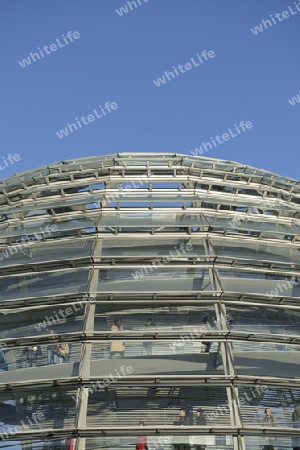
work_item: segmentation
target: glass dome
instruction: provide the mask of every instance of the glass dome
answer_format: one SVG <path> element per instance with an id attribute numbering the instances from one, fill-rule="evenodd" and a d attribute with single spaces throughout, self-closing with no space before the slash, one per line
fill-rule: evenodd
<path id="1" fill-rule="evenodd" d="M 259 450 L 263 446 L 271 445 L 281 450 L 300 446 L 300 336 L 300 291 L 299 284 L 300 252 L 300 187 L 297 181 L 234 162 L 174 153 L 122 153 L 64 161 L 13 176 L 0 182 L 0 449 L 63 450 L 131 449 L 147 440 L 149 449 Z"/>

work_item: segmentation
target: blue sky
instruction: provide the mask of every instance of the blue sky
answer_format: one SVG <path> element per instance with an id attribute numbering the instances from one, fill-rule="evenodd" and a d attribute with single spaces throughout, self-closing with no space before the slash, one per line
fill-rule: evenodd
<path id="1" fill-rule="evenodd" d="M 249 2 L 237 0 L 147 0 L 136 0 L 137 8 L 130 9 L 125 0 L 30 0 L 2 0 L 0 4 L 0 36 L 2 60 L 1 82 L 1 130 L 0 178 L 62 160 L 127 151 L 176 152 L 191 155 L 194 149 L 231 128 L 233 136 L 205 152 L 204 156 L 236 161 L 269 170 L 298 179 L 300 128 L 300 102 L 293 106 L 287 101 L 300 92 L 300 56 L 299 51 L 300 17 L 293 0 L 258 0 Z M 94 108 L 100 116 L 100 107 L 107 102 L 115 102 L 118 107 L 100 118 L 95 119 L 61 138 L 55 134 L 77 119 L 93 114 Z M 192 67 L 159 87 L 152 82 L 168 71 L 190 62 Z M 279 12 L 289 11 L 289 5 L 293 12 L 255 35 L 250 29 Z M 17 63 L 46 45 L 49 53 L 24 67 Z M 214 52 L 215 56 L 197 66 L 191 64 L 205 50 Z M 243 121 L 252 123 L 252 127 L 236 133 L 234 125 Z M 79 33 L 80 37 L 66 44 L 63 38 L 70 31 Z M 20 155 L 20 161 L 10 163 L 6 157 L 11 153 Z M 50 52 L 49 46 L 56 43 L 58 38 L 62 47 Z M 126 5 L 129 11 L 120 16 L 115 10 Z"/>

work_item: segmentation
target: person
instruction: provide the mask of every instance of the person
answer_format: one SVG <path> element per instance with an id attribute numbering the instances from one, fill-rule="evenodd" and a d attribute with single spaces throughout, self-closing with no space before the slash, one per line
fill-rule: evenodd
<path id="1" fill-rule="evenodd" d="M 294 411 L 292 415 L 293 425 L 294 428 L 300 428 L 300 404 L 294 407 Z M 292 437 L 292 440 L 293 450 L 300 450 L 300 437 Z"/>
<path id="2" fill-rule="evenodd" d="M 68 343 L 63 343 L 56 345 L 54 349 L 53 350 L 53 358 L 54 364 L 61 364 L 66 361 L 67 358 L 69 354 L 69 348 Z"/>
<path id="3" fill-rule="evenodd" d="M 188 425 L 188 423 L 186 413 L 186 408 L 182 407 L 179 412 L 179 419 L 175 421 L 174 420 L 174 425 L 180 426 L 184 426 Z"/>
<path id="4" fill-rule="evenodd" d="M 54 344 L 52 344 L 47 346 L 47 361 L 48 365 L 54 364 L 54 357 L 56 350 L 56 345 Z M 48 329 L 45 330 L 51 335 L 51 339 L 55 339 L 55 337 L 53 329 L 50 330 Z"/>
<path id="5" fill-rule="evenodd" d="M 25 365 L 26 368 L 32 367 L 36 367 L 37 365 L 38 358 L 42 355 L 42 352 L 40 346 L 29 346 L 25 348 L 23 352 L 24 353 L 26 358 Z"/>
<path id="6" fill-rule="evenodd" d="M 233 315 L 232 314 L 228 314 L 226 317 L 226 323 L 228 324 L 229 328 L 233 325 L 235 324 L 235 319 Z"/>
<path id="7" fill-rule="evenodd" d="M 215 330 L 221 329 L 221 321 L 219 316 L 219 318 L 215 317 L 212 318 L 213 322 L 213 325 Z"/>
<path id="8" fill-rule="evenodd" d="M 273 415 L 270 408 L 266 408 L 265 411 L 265 415 L 262 422 L 268 425 L 276 426 L 276 419 L 275 415 Z M 274 448 L 272 444 L 273 440 L 272 438 L 267 439 L 269 440 L 268 445 L 264 445 L 262 448 L 262 450 L 274 450 Z"/>
<path id="9" fill-rule="evenodd" d="M 138 441 L 135 448 L 137 449 L 135 450 L 148 450 L 148 443 L 147 436 L 143 435 L 141 435 L 138 437 Z M 144 422 L 142 421 L 139 422 L 139 427 L 144 427 Z"/>
<path id="10" fill-rule="evenodd" d="M 147 357 L 148 356 L 152 355 L 152 342 L 150 341 L 145 341 L 144 343 L 143 341 L 143 346 L 146 352 Z M 154 325 L 152 320 L 150 317 L 147 322 L 145 326 L 148 327 L 153 327 Z"/>
<path id="11" fill-rule="evenodd" d="M 205 441 L 205 437 L 203 436 L 194 436 L 192 439 L 193 447 L 194 449 L 199 450 L 205 450 L 207 446 L 202 443 Z M 206 425 L 206 419 L 204 415 L 203 411 L 200 407 L 196 412 L 196 416 L 195 425 L 198 426 L 202 426 Z"/>
<path id="12" fill-rule="evenodd" d="M 110 358 L 119 358 L 124 357 L 125 347 L 124 343 L 120 341 L 113 341 L 110 346 Z M 111 331 L 112 333 L 116 333 L 124 331 L 124 329 L 122 325 L 122 320 L 121 318 L 118 318 L 114 319 L 114 325 L 111 326 Z"/>
<path id="13" fill-rule="evenodd" d="M 24 414 L 27 419 L 33 419 L 33 421 L 35 416 L 36 418 L 36 412 L 37 406 L 36 402 L 32 401 L 29 401 L 28 397 L 24 397 L 23 402 L 23 408 Z"/>
<path id="14" fill-rule="evenodd" d="M 197 408 L 196 415 L 196 424 L 197 426 L 206 425 L 206 419 L 204 415 L 203 411 L 200 407 L 198 410 Z"/>
<path id="15" fill-rule="evenodd" d="M 204 328 L 208 331 L 214 328 L 215 327 L 212 327 L 210 323 L 209 316 L 205 316 L 202 321 L 201 324 L 202 329 Z M 211 348 L 212 342 L 210 341 L 206 341 L 204 342 L 205 348 L 204 352 L 207 353 L 209 353 Z"/>
<path id="16" fill-rule="evenodd" d="M 265 411 L 265 415 L 263 419 L 263 423 L 270 424 L 273 426 L 276 426 L 276 419 L 275 415 L 273 415 L 270 408 L 266 408 Z"/>
<path id="17" fill-rule="evenodd" d="M 300 404 L 299 404 L 294 407 L 294 411 L 292 415 L 292 417 L 294 424 L 294 428 L 300 428 Z"/>
<path id="18" fill-rule="evenodd" d="M 6 359 L 5 354 L 3 350 L 0 350 L 0 372 L 3 371 L 8 371 L 8 365 Z"/>
<path id="19" fill-rule="evenodd" d="M 182 407 L 179 412 L 179 419 L 173 422 L 175 423 L 172 423 L 176 426 L 186 426 L 190 425 L 190 421 L 187 416 L 186 412 L 186 408 Z M 174 446 L 174 450 L 190 450 L 191 448 L 189 444 L 177 444 Z"/>
<path id="20" fill-rule="evenodd" d="M 67 445 L 67 449 L 70 450 L 74 450 L 75 448 L 75 439 L 73 438 L 69 438 L 71 439 L 67 439 L 65 443 Z"/>

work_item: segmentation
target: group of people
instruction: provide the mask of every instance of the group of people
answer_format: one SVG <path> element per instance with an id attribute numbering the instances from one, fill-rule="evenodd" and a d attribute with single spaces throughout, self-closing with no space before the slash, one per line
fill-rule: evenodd
<path id="1" fill-rule="evenodd" d="M 69 354 L 69 347 L 68 343 L 54 343 L 47 346 L 47 365 L 57 364 L 61 364 L 66 361 Z M 28 346 L 22 351 L 25 356 L 25 367 L 28 368 L 37 366 L 39 358 L 42 356 L 42 351 L 40 346 Z M 48 330 L 47 328 L 47 332 L 51 335 L 51 339 L 56 339 L 56 337 L 53 330 Z"/>
<path id="2" fill-rule="evenodd" d="M 181 407 L 179 413 L 179 418 L 173 422 L 173 425 L 178 426 L 204 426 L 207 424 L 205 416 L 201 408 L 197 409 L 196 413 L 195 422 L 192 414 L 187 414 L 187 408 Z M 201 443 L 201 437 L 197 438 L 197 435 L 193 440 L 193 447 L 189 443 L 181 444 L 177 444 L 173 445 L 173 450 L 190 450 L 193 448 L 197 450 L 205 450 L 206 446 Z M 265 408 L 265 414 L 261 422 L 270 426 L 276 426 L 277 423 L 276 416 L 272 413 L 270 408 Z M 300 428 L 300 404 L 295 406 L 292 416 L 294 428 Z M 138 442 L 136 445 L 136 450 L 148 450 L 148 440 L 146 435 L 142 435 L 138 437 Z M 262 447 L 262 450 L 274 450 L 274 438 L 270 437 L 268 443 Z M 293 437 L 292 440 L 293 450 L 300 450 L 300 437 Z M 140 422 L 139 426 L 143 427 L 145 422 Z M 199 440 L 199 443 L 196 441 Z"/>
<path id="3" fill-rule="evenodd" d="M 61 364 L 66 360 L 69 354 L 69 347 L 67 343 L 61 343 L 59 344 L 50 344 L 47 348 L 47 361 L 48 365 L 55 364 Z M 29 346 L 24 349 L 24 353 L 26 361 L 26 367 L 33 367 L 37 366 L 38 359 L 42 356 L 42 351 L 40 346 Z M 123 358 L 125 351 L 125 345 L 123 341 L 113 340 L 110 345 L 110 358 Z M 113 324 L 109 330 L 113 333 L 123 332 L 124 329 L 121 318 L 115 318 Z M 147 356 L 152 356 L 152 342 L 149 340 L 142 343 Z M 145 324 L 146 328 L 155 326 L 152 319 L 150 317 Z M 210 327 L 217 327 L 215 318 L 215 324 L 211 325 L 209 322 L 209 318 L 206 316 L 202 323 L 210 325 Z M 205 342 L 205 352 L 210 352 L 211 342 Z M 56 339 L 53 329 L 46 329 L 51 336 L 51 339 Z M 231 314 L 226 320 L 230 325 L 235 321 Z"/>
<path id="4" fill-rule="evenodd" d="M 123 358 L 125 351 L 125 345 L 123 341 L 116 341 L 111 341 L 110 348 L 110 358 Z M 219 329 L 219 323 L 215 317 L 211 318 L 206 315 L 200 324 L 205 325 L 210 329 Z M 118 333 L 124 331 L 123 323 L 121 318 L 115 318 L 113 324 L 109 330 L 113 333 Z M 152 343 L 149 339 L 149 341 L 144 341 L 143 344 L 144 349 L 147 356 L 152 356 Z M 226 322 L 230 328 L 235 322 L 235 319 L 232 314 L 226 315 Z M 145 324 L 145 328 L 150 327 L 154 327 L 155 325 L 152 319 L 150 317 Z M 211 344 L 212 344 L 209 340 L 204 343 L 205 347 L 205 352 L 208 353 L 210 352 Z"/>
<path id="5" fill-rule="evenodd" d="M 176 426 L 189 426 L 193 425 L 193 417 L 187 416 L 186 408 L 182 407 L 179 412 L 179 416 L 178 420 L 175 420 L 173 424 Z M 148 439 L 146 435 L 141 435 L 138 437 L 138 441 L 136 445 L 136 450 L 149 450 Z M 206 426 L 206 419 L 202 409 L 200 408 L 196 410 L 195 425 L 198 426 Z M 176 444 L 172 446 L 174 450 L 190 450 L 192 447 L 188 444 Z M 206 446 L 202 444 L 198 444 L 194 443 L 193 447 L 194 449 L 199 450 L 205 450 Z M 140 428 L 144 426 L 144 422 L 140 420 L 139 424 Z M 194 442 L 197 440 L 194 438 Z"/>
<path id="6" fill-rule="evenodd" d="M 179 412 L 179 419 L 172 423 L 176 426 L 190 426 L 194 425 L 199 426 L 204 426 L 207 424 L 205 416 L 201 408 L 197 409 L 195 419 L 195 424 L 194 419 L 192 414 L 187 414 L 186 408 L 182 407 Z M 174 450 L 189 450 L 192 448 L 190 444 L 186 443 L 187 444 L 178 444 L 174 445 Z M 200 443 L 196 443 L 197 438 L 194 438 L 194 443 L 193 448 L 197 450 L 203 450 L 207 447 L 205 445 Z M 199 440 L 201 441 L 201 437 Z"/>
<path id="7" fill-rule="evenodd" d="M 189 426 L 194 425 L 193 415 L 187 415 L 187 411 L 185 407 L 181 407 L 179 413 L 179 419 L 175 421 L 174 422 L 173 424 L 177 426 Z M 195 425 L 206 425 L 206 419 L 204 415 L 203 410 L 200 408 L 196 410 Z"/>
<path id="8" fill-rule="evenodd" d="M 48 365 L 55 364 L 62 364 L 67 358 L 69 354 L 69 347 L 68 343 L 60 343 L 56 344 L 52 344 L 48 345 L 47 350 L 47 361 Z M 56 335 L 55 337 L 54 332 L 51 328 L 51 330 L 47 330 L 53 340 L 56 339 Z"/>

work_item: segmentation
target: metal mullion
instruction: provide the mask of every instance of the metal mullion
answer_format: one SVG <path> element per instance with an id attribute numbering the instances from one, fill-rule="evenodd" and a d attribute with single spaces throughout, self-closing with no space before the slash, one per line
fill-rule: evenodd
<path id="1" fill-rule="evenodd" d="M 237 436 L 233 437 L 234 446 L 234 450 L 246 450 L 245 441 L 244 436 L 238 435 L 240 436 Z"/>
<path id="2" fill-rule="evenodd" d="M 95 257 L 101 257 L 102 253 L 103 241 L 103 239 L 98 236 L 99 231 L 97 231 L 96 239 L 95 237 L 94 240 L 94 244 L 91 253 L 91 257 L 93 261 L 95 261 Z M 105 228 L 98 225 L 100 225 L 99 222 L 101 221 L 102 217 L 100 214 L 98 222 L 96 226 L 97 230 L 99 229 L 97 228 Z"/>
<path id="3" fill-rule="evenodd" d="M 178 300 L 174 299 L 178 294 L 178 291 L 163 291 L 163 299 L 156 299 L 157 293 L 154 291 L 147 295 L 145 292 L 137 293 L 134 291 L 127 292 L 122 295 L 127 296 L 130 294 L 130 296 L 133 303 L 137 303 L 137 301 L 140 301 L 141 297 L 148 296 L 148 299 L 143 299 L 143 301 L 146 305 L 146 303 L 153 304 L 153 300 L 154 298 L 158 305 L 165 305 L 166 303 L 165 296 L 173 297 L 173 299 L 167 301 L 171 304 L 182 304 L 185 300 L 180 299 Z M 194 298 L 190 301 L 194 304 L 199 304 L 199 300 L 197 299 L 197 295 L 195 291 L 185 291 L 181 293 L 182 297 L 191 296 Z M 107 292 L 100 292 L 102 299 L 104 294 L 108 298 L 107 303 L 114 298 L 114 294 L 119 296 L 123 293 L 118 292 L 112 293 L 109 296 Z M 1 304 L 4 305 L 11 306 L 12 304 L 10 300 L 6 301 L 2 299 Z M 213 297 L 209 299 L 204 301 L 208 304 L 212 303 L 212 305 L 216 301 Z M 35 303 L 31 303 L 28 307 L 34 307 L 37 303 L 38 297 L 34 297 L 33 299 Z M 28 302 L 28 297 L 24 298 L 18 299 L 18 302 Z M 118 300 L 119 304 L 127 304 L 127 300 Z M 204 295 L 210 297 L 214 296 L 213 292 L 209 292 Z M 54 305 L 60 305 L 63 303 L 59 302 Z M 57 296 L 61 299 L 62 293 Z M 133 297 L 137 297 L 137 300 L 132 300 Z M 11 310 L 14 308 L 5 308 Z M 104 304 L 103 300 L 100 304 Z M 52 306 L 52 303 L 47 305 Z M 43 297 L 39 297 L 40 299 Z"/>
<path id="4" fill-rule="evenodd" d="M 235 384 L 238 386 L 246 386 L 250 384 L 254 384 L 255 385 L 264 383 L 268 383 L 268 385 L 280 388 L 282 387 L 284 388 L 289 387 L 300 388 L 300 381 L 294 378 L 282 378 L 267 376 L 256 376 L 242 375 L 238 375 L 236 379 Z"/>
<path id="5" fill-rule="evenodd" d="M 300 339 L 299 335 L 288 335 L 288 340 L 285 336 L 287 335 L 277 335 L 267 334 L 266 332 L 260 333 L 256 331 L 251 333 L 251 331 L 247 332 L 239 331 L 237 335 L 230 333 L 230 341 L 257 342 L 262 342 L 261 338 L 263 335 L 263 343 L 275 343 L 289 345 L 294 345 L 296 346 L 300 344 Z"/>
<path id="6" fill-rule="evenodd" d="M 228 360 L 227 356 L 226 347 L 224 341 L 218 341 L 218 353 L 215 359 L 215 363 L 217 362 L 219 357 L 220 357 L 219 353 L 221 353 L 221 355 L 224 371 L 224 375 L 227 376 L 228 374 L 228 363 L 227 365 Z M 222 308 L 220 303 L 215 303 L 215 308 L 216 316 L 217 326 L 221 325 L 220 330 L 221 333 L 223 331 L 222 312 Z"/>
<path id="7" fill-rule="evenodd" d="M 215 273 L 214 268 L 209 267 L 208 270 L 209 277 L 212 288 L 216 291 L 221 286 L 219 286 L 215 276 Z M 204 240 L 204 243 L 205 257 L 209 257 L 213 256 L 210 254 L 210 243 L 208 239 L 206 237 Z M 208 265 L 211 266 L 211 263 Z"/>
<path id="8" fill-rule="evenodd" d="M 264 308 L 266 305 L 266 303 L 262 301 L 264 300 L 265 296 L 262 298 L 260 298 L 258 302 L 252 301 L 240 301 L 242 300 L 230 301 L 228 304 L 228 306 L 234 305 L 238 306 L 242 305 L 243 306 L 253 306 L 257 307 L 259 306 Z M 286 305 L 276 304 L 272 304 L 272 308 L 280 310 L 281 309 L 285 310 L 286 309 L 292 310 L 299 311 L 299 306 L 293 305 Z M 222 301 L 226 306 L 228 301 L 226 297 L 222 297 Z M 257 294 L 256 297 L 258 297 L 262 294 Z M 292 297 L 296 299 L 300 297 Z M 269 305 L 269 301 L 267 304 Z"/>
<path id="9" fill-rule="evenodd" d="M 145 225 L 145 231 L 137 231 L 133 230 L 133 231 L 129 233 L 118 232 L 120 238 L 127 238 L 129 239 L 133 237 L 136 239 L 147 239 L 150 235 L 153 240 L 153 236 L 155 236 L 154 240 L 155 239 L 173 238 L 184 239 L 191 239 L 200 240 L 205 238 L 207 231 L 200 232 L 193 232 L 189 235 L 185 232 L 168 231 L 156 234 L 152 234 L 153 227 L 148 226 L 152 230 L 147 230 Z M 106 238 L 107 241 L 111 240 L 115 237 L 113 233 L 109 234 L 103 231 L 98 231 L 97 236 L 102 239 L 102 238 Z M 105 226 L 105 228 L 109 228 L 112 231 L 114 231 L 114 228 L 119 228 L 116 226 Z M 165 230 L 167 228 L 164 224 L 159 227 L 164 227 Z M 168 225 L 168 227 L 172 228 L 172 225 Z M 133 224 L 131 228 L 134 228 Z M 203 227 L 207 227 L 204 224 Z"/>
<path id="10" fill-rule="evenodd" d="M 234 415 L 234 426 L 242 427 L 243 426 L 242 421 L 241 411 L 240 410 L 239 397 L 238 393 L 239 389 L 237 386 L 231 386 L 232 391 L 231 392 L 232 407 Z"/>
<path id="11" fill-rule="evenodd" d="M 214 294 L 212 295 L 219 295 L 219 294 L 224 292 L 222 285 L 221 280 L 218 273 L 218 267 L 215 266 L 215 261 L 213 261 L 213 268 L 209 269 L 212 272 L 211 275 L 213 279 L 212 284 L 212 286 L 218 286 L 218 288 L 216 288 Z M 218 313 L 217 318 L 219 314 L 220 313 Z"/>
<path id="12" fill-rule="evenodd" d="M 203 268 L 211 270 L 214 270 L 209 267 L 212 263 L 200 264 L 194 264 L 192 260 L 186 260 L 186 261 L 179 257 L 174 257 L 174 261 L 176 259 L 181 259 L 184 261 L 176 263 L 168 263 L 168 268 L 175 268 L 190 267 L 194 269 L 199 268 Z M 122 268 L 133 269 L 140 268 L 142 264 L 132 264 L 128 265 L 120 264 L 120 262 L 114 265 L 112 265 L 106 262 L 104 263 L 99 262 L 95 263 L 95 267 L 102 270 L 113 269 L 117 270 Z M 156 257 L 147 258 L 147 260 L 145 260 L 145 256 L 144 258 L 140 258 L 142 259 L 141 263 L 145 263 L 146 262 L 150 263 Z M 216 290 L 218 288 L 212 288 L 212 291 Z M 191 255 L 190 259 L 193 257 Z M 114 259 L 116 258 L 111 258 Z"/>
<path id="13" fill-rule="evenodd" d="M 227 341 L 228 342 L 221 343 L 224 345 L 226 353 L 226 363 L 227 363 L 229 368 L 229 372 L 230 376 L 235 377 L 237 377 L 238 376 L 234 362 L 234 359 L 232 351 L 232 347 L 231 343 Z"/>
<path id="14" fill-rule="evenodd" d="M 90 371 L 92 347 L 93 343 L 89 342 L 82 343 L 80 363 L 78 376 L 82 379 L 90 379 Z M 87 410 L 89 389 L 87 388 L 81 387 L 79 393 L 79 400 L 76 418 L 76 428 L 86 427 Z M 95 305 L 89 301 L 86 306 L 84 319 L 83 334 L 88 335 L 93 335 L 94 329 Z M 92 295 L 97 294 L 98 281 L 99 271 L 96 269 L 92 269 L 87 291 L 87 295 Z M 85 450 L 86 440 L 85 438 L 79 438 L 76 442 L 76 450 Z M 92 257 L 97 248 L 96 244 L 93 250 Z"/>
<path id="15" fill-rule="evenodd" d="M 226 389 L 227 398 L 229 411 L 230 422 L 230 426 L 232 427 L 236 426 L 235 414 L 233 406 L 234 406 L 232 401 L 231 386 L 227 386 Z"/>
<path id="16" fill-rule="evenodd" d="M 209 276 L 213 291 L 216 292 L 222 292 L 223 290 L 221 285 L 220 280 L 217 274 L 217 271 L 214 264 L 213 267 L 209 267 L 208 268 Z M 210 263 L 210 266 L 211 266 L 212 263 Z"/>
<path id="17" fill-rule="evenodd" d="M 259 302 L 241 300 L 231 301 L 225 297 L 223 295 L 222 299 L 223 303 L 229 306 L 233 305 L 240 306 L 240 305 L 245 306 L 263 307 L 263 308 L 267 305 L 269 305 L 269 301 L 268 303 L 262 301 L 267 297 L 264 294 L 263 298 L 259 298 Z M 272 304 L 272 308 L 279 309 L 287 309 L 287 308 L 292 310 L 299 311 L 299 307 L 298 305 L 280 304 Z M 295 299 L 295 302 L 298 303 L 297 300 L 300 297 L 285 297 L 288 298 Z M 261 297 L 261 294 L 257 294 L 256 297 Z M 283 297 L 279 297 L 277 298 L 281 298 Z"/>
<path id="18" fill-rule="evenodd" d="M 208 255 L 211 257 L 217 258 L 218 255 L 217 254 L 214 248 L 211 238 L 211 236 L 207 236 L 203 239 L 205 239 L 205 243 Z"/>
<path id="19" fill-rule="evenodd" d="M 81 387 L 78 392 L 77 397 L 78 395 L 78 406 L 76 419 L 75 423 L 76 429 L 81 429 L 81 430 L 86 428 L 86 423 L 88 404 L 89 390 L 90 389 L 85 387 Z M 76 443 L 75 450 L 85 450 L 86 446 L 86 438 L 84 437 L 77 437 L 76 439 Z"/>

